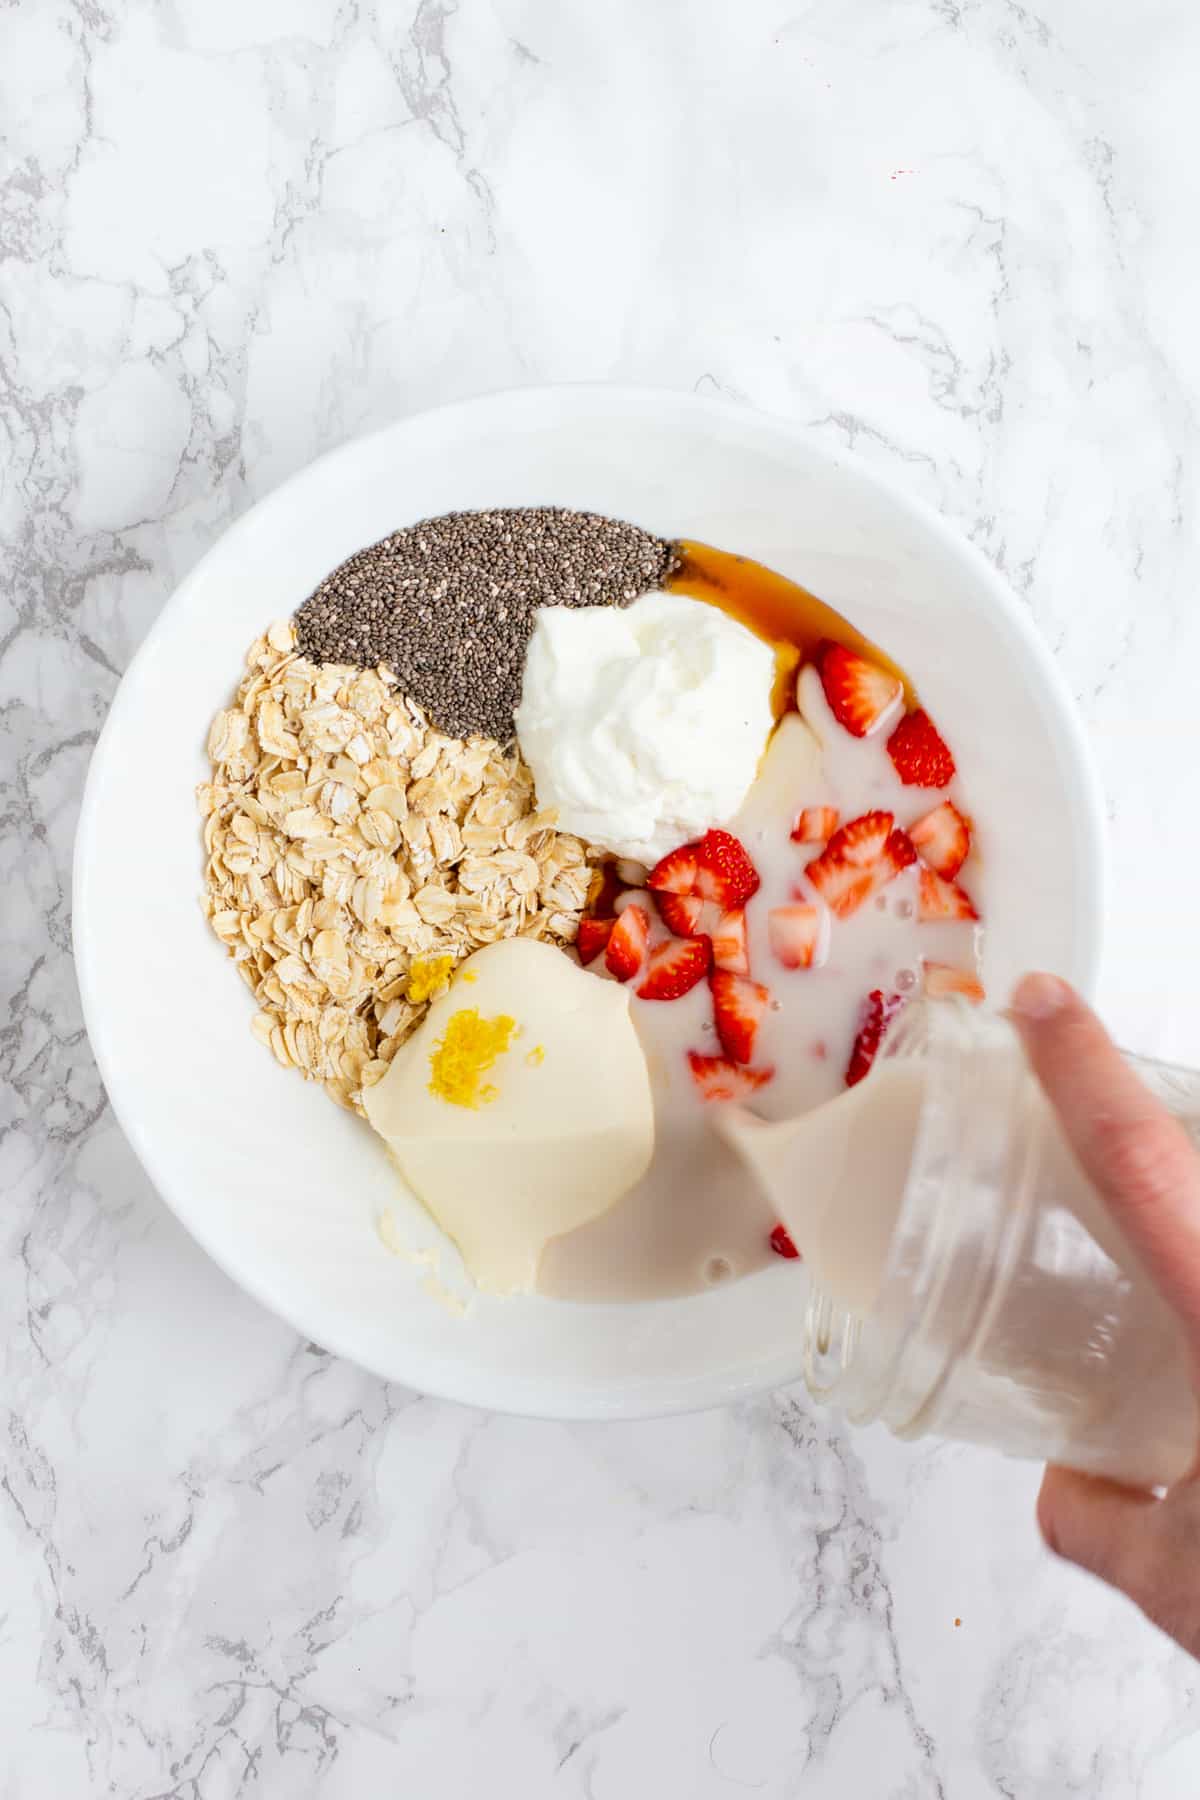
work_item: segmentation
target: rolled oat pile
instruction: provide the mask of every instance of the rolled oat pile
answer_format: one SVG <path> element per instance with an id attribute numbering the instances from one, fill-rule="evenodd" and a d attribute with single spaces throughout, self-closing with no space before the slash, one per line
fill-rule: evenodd
<path id="1" fill-rule="evenodd" d="M 340 1103 L 361 1112 L 361 1090 L 379 1078 L 462 957 L 485 944 L 517 934 L 573 943 L 592 875 L 580 840 L 555 831 L 552 816 L 534 811 L 533 779 L 517 753 L 488 738 L 455 739 L 433 731 L 419 705 L 399 694 L 391 672 L 312 663 L 299 656 L 291 623 L 278 623 L 252 646 L 234 703 L 214 719 L 208 742 L 213 777 L 198 789 L 207 858 L 203 909 L 260 1004 L 252 1027 L 281 1063 L 321 1082 Z"/>

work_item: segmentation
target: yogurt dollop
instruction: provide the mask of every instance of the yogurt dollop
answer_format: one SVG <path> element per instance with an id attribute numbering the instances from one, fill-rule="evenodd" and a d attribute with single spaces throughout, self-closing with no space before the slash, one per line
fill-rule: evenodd
<path id="1" fill-rule="evenodd" d="M 770 700 L 775 656 L 769 645 L 719 610 L 681 595 L 651 591 L 625 608 L 541 608 L 527 652 L 522 699 L 515 716 L 521 750 L 534 774 L 539 805 L 558 809 L 558 827 L 616 855 L 651 866 L 669 851 L 735 816 L 757 772 L 773 723 Z"/>

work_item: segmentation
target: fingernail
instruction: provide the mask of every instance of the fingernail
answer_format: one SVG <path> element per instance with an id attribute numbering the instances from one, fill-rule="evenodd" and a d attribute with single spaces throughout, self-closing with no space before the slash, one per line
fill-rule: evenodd
<path id="1" fill-rule="evenodd" d="M 1033 1021 L 1043 1021 L 1049 1019 L 1068 1005 L 1073 993 L 1066 983 L 1057 977 L 1043 973 L 1031 973 L 1021 979 L 1013 994 L 1012 1009 L 1019 1017 Z"/>

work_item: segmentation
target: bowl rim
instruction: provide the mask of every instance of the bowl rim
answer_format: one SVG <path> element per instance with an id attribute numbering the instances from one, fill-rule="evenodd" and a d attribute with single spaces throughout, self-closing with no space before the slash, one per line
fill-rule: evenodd
<path id="1" fill-rule="evenodd" d="M 347 439 L 299 468 L 251 505 L 216 538 L 168 594 L 119 681 L 90 757 L 74 839 L 71 882 L 73 955 L 85 1026 L 113 1115 L 161 1199 L 188 1233 L 234 1284 L 300 1334 L 382 1379 L 405 1385 L 405 1378 L 365 1358 L 324 1321 L 305 1317 L 300 1307 L 280 1304 L 259 1270 L 236 1267 L 188 1208 L 177 1206 L 152 1145 L 144 1134 L 134 1098 L 123 1090 L 95 990 L 87 902 L 88 867 L 92 857 L 98 790 L 122 720 L 169 616 L 204 578 L 210 558 L 227 556 L 241 534 L 260 529 L 270 512 L 286 512 L 296 489 L 360 455 L 370 442 L 424 430 L 432 419 L 450 427 L 458 417 L 464 431 L 488 412 L 540 413 L 574 403 L 615 413 L 651 407 L 751 428 L 843 470 L 911 516 L 951 554 L 967 563 L 996 616 L 1005 623 L 1022 655 L 1036 666 L 1049 702 L 1043 717 L 1066 771 L 1066 786 L 1076 797 L 1075 852 L 1085 865 L 1090 903 L 1076 920 L 1076 982 L 1086 997 L 1095 992 L 1110 877 L 1104 794 L 1084 723 L 1053 652 L 1000 573 L 968 537 L 893 475 L 867 463 L 855 452 L 826 444 L 810 426 L 737 401 L 666 387 L 595 380 L 498 387 L 405 415 Z M 706 1391 L 698 1377 L 679 1383 L 670 1398 L 659 1397 L 651 1408 L 607 1402 L 599 1391 L 581 1390 L 577 1401 L 483 1401 L 451 1380 L 425 1381 L 413 1391 L 502 1413 L 564 1421 L 660 1417 L 712 1408 L 777 1386 L 780 1372 L 764 1367 L 761 1378 L 711 1379 Z"/>

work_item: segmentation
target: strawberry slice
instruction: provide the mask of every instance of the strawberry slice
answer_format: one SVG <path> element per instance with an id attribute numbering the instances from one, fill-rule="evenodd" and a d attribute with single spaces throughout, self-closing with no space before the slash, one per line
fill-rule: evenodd
<path id="1" fill-rule="evenodd" d="M 647 885 L 656 892 L 688 896 L 696 892 L 699 869 L 696 844 L 683 846 L 670 852 L 658 862 L 648 876 Z"/>
<path id="2" fill-rule="evenodd" d="M 692 1075 L 704 1101 L 725 1101 L 745 1099 L 773 1079 L 774 1069 L 769 1067 L 754 1069 L 743 1067 L 725 1057 L 710 1056 L 689 1050 L 687 1057 Z"/>
<path id="3" fill-rule="evenodd" d="M 757 1032 L 770 1000 L 770 991 L 763 984 L 743 976 L 716 969 L 710 977 L 717 1033 L 725 1053 L 737 1063 L 747 1064 L 751 1061 Z"/>
<path id="4" fill-rule="evenodd" d="M 884 877 L 885 882 L 901 872 L 904 868 L 912 866 L 918 859 L 916 850 L 909 834 L 898 827 L 890 833 L 880 862 L 889 872 Z"/>
<path id="5" fill-rule="evenodd" d="M 943 998 L 953 995 L 960 995 L 974 1003 L 980 1003 L 986 998 L 985 989 L 975 976 L 967 972 L 951 966 L 933 962 L 925 962 L 923 969 L 923 984 L 925 995 L 934 998 Z"/>
<path id="6" fill-rule="evenodd" d="M 606 967 L 620 981 L 627 981 L 638 973 L 645 959 L 649 934 L 649 916 L 640 905 L 632 904 L 625 908 L 614 925 L 605 954 Z"/>
<path id="7" fill-rule="evenodd" d="M 777 1223 L 769 1235 L 769 1242 L 773 1252 L 786 1259 L 799 1259 L 799 1253 L 788 1231 L 782 1223 Z"/>
<path id="8" fill-rule="evenodd" d="M 615 922 L 613 918 L 601 918 L 585 917 L 580 920 L 576 945 L 581 963 L 585 966 L 591 963 L 606 947 L 613 931 Z"/>
<path id="9" fill-rule="evenodd" d="M 686 939 L 672 938 L 656 946 L 650 953 L 644 976 L 636 991 L 642 1000 L 669 1001 L 681 997 L 702 981 L 710 968 L 712 949 L 709 938 L 703 936 Z"/>
<path id="10" fill-rule="evenodd" d="M 793 842 L 802 843 L 826 843 L 837 829 L 840 815 L 837 809 L 832 807 L 803 808 L 790 835 Z"/>
<path id="11" fill-rule="evenodd" d="M 692 937 L 704 934 L 705 914 L 715 911 L 697 896 L 677 894 L 669 891 L 660 891 L 655 894 L 656 905 L 664 924 L 676 937 Z"/>
<path id="12" fill-rule="evenodd" d="M 906 833 L 894 828 L 893 814 L 875 810 L 851 821 L 836 832 L 822 853 L 805 867 L 805 874 L 837 918 L 849 917 L 871 896 L 916 860 L 916 852 Z"/>
<path id="13" fill-rule="evenodd" d="M 836 918 L 848 918 L 871 896 L 875 887 L 874 870 L 857 869 L 839 862 L 826 862 L 824 858 L 818 858 L 805 870 L 809 878 Z"/>
<path id="14" fill-rule="evenodd" d="M 671 852 L 657 864 L 648 877 L 648 886 L 657 893 L 667 893 L 714 903 L 724 911 L 743 906 L 759 887 L 759 876 L 743 845 L 731 834 L 721 829 L 710 829 L 698 843 L 683 846 Z"/>
<path id="15" fill-rule="evenodd" d="M 876 810 L 857 817 L 834 833 L 819 861 L 828 860 L 856 868 L 868 867 L 877 861 L 894 827 L 894 818 L 891 812 Z"/>
<path id="16" fill-rule="evenodd" d="M 926 712 L 922 709 L 917 709 L 902 719 L 888 740 L 887 750 L 902 782 L 906 785 L 935 789 L 946 787 L 955 775 L 956 767 L 950 751 Z"/>
<path id="17" fill-rule="evenodd" d="M 866 1076 L 872 1066 L 889 1025 L 904 1005 L 904 998 L 897 994 L 886 995 L 878 988 L 869 994 L 863 1005 L 858 1032 L 855 1039 L 845 1076 L 845 1086 L 854 1086 Z"/>
<path id="18" fill-rule="evenodd" d="M 879 726 L 901 695 L 903 685 L 895 676 L 846 648 L 829 640 L 824 640 L 816 647 L 815 660 L 827 700 L 834 715 L 847 731 L 859 738 L 866 737 Z"/>
<path id="19" fill-rule="evenodd" d="M 909 828 L 909 835 L 925 864 L 948 881 L 956 876 L 970 850 L 972 822 L 949 801 L 944 801 Z"/>
<path id="20" fill-rule="evenodd" d="M 745 910 L 740 906 L 722 914 L 712 937 L 712 960 L 717 968 L 736 974 L 748 975 L 750 970 Z"/>
<path id="21" fill-rule="evenodd" d="M 760 884 L 759 876 L 746 850 L 737 838 L 724 830 L 710 829 L 695 848 L 699 866 L 695 892 L 726 909 L 741 907 L 757 890 Z"/>
<path id="22" fill-rule="evenodd" d="M 810 904 L 799 903 L 773 909 L 768 914 L 768 936 L 772 953 L 783 966 L 790 969 L 801 969 L 813 966 L 820 945 L 822 916 L 818 908 Z"/>
<path id="23" fill-rule="evenodd" d="M 919 919 L 923 922 L 967 920 L 975 920 L 979 916 L 967 893 L 956 883 L 945 880 L 931 869 L 923 867 L 920 872 L 919 885 Z"/>

